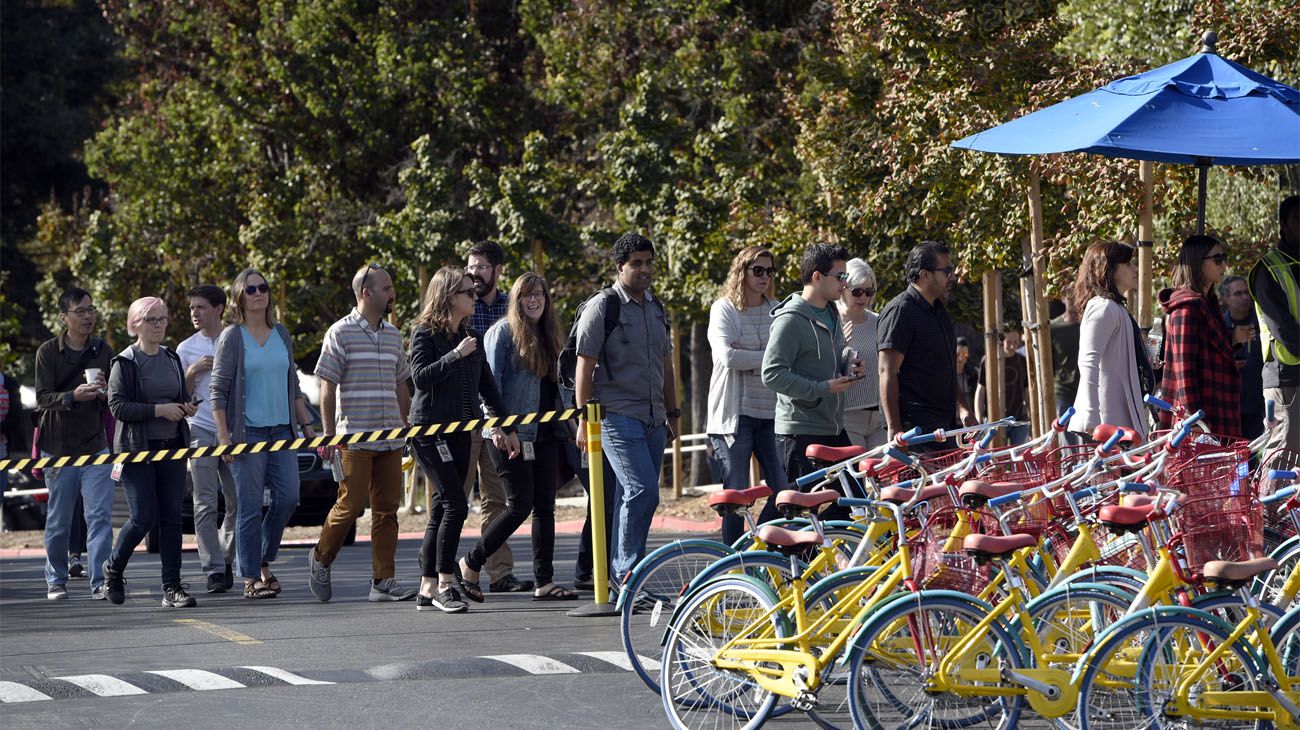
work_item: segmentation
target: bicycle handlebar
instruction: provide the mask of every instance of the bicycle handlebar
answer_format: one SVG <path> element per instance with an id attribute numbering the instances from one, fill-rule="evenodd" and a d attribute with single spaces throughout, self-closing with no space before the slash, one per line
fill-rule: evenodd
<path id="1" fill-rule="evenodd" d="M 1269 504 L 1288 499 L 1298 491 L 1300 491 L 1300 486 L 1290 486 L 1273 493 L 1260 499 L 1261 504 Z"/>
<path id="2" fill-rule="evenodd" d="M 1190 435 L 1193 426 L 1203 419 L 1205 414 L 1203 410 L 1199 410 L 1188 416 L 1182 423 L 1177 434 L 1170 440 L 1170 447 L 1177 448 Z"/>
<path id="3" fill-rule="evenodd" d="M 1151 406 L 1152 406 L 1164 411 L 1173 412 L 1174 409 L 1172 404 L 1164 400 L 1148 394 L 1144 399 L 1144 402 Z"/>
<path id="4" fill-rule="evenodd" d="M 1066 425 L 1076 412 L 1075 407 L 1071 406 L 1066 409 L 1066 410 L 1056 421 L 1057 425 L 1064 428 Z"/>

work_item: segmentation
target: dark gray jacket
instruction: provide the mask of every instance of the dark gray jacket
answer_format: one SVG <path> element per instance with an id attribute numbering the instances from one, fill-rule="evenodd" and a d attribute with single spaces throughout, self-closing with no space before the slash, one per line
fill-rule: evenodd
<path id="1" fill-rule="evenodd" d="M 118 421 L 113 438 L 113 451 L 117 453 L 149 450 L 148 424 L 155 418 L 155 405 L 144 401 L 142 384 L 133 347 L 129 346 L 112 360 L 108 384 L 108 406 L 114 418 Z M 190 397 L 185 382 L 184 371 L 179 358 L 174 352 L 164 346 L 160 349 L 176 367 L 181 385 L 181 391 L 176 402 L 189 403 Z M 181 440 L 185 445 L 189 444 L 189 432 L 186 418 L 177 423 Z"/>
<path id="2" fill-rule="evenodd" d="M 210 394 L 213 411 L 225 411 L 226 424 L 233 444 L 246 442 L 244 346 L 239 324 L 224 328 L 216 344 L 210 384 Z M 301 433 L 302 424 L 298 423 L 297 401 L 304 399 L 299 386 L 291 339 L 288 330 L 278 322 L 273 329 L 282 339 L 289 355 L 289 360 L 286 367 L 291 425 L 295 434 Z"/>

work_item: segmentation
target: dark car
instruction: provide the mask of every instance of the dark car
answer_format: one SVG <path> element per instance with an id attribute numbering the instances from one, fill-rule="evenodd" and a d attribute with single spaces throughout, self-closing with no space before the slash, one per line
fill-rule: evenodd
<path id="1" fill-rule="evenodd" d="M 0 512 L 0 532 L 44 530 L 46 507 L 46 495 L 33 495 L 27 494 L 17 495 L 12 493 L 44 488 L 44 483 L 31 475 L 30 470 L 21 471 L 13 469 L 7 471 L 7 483 Z"/>

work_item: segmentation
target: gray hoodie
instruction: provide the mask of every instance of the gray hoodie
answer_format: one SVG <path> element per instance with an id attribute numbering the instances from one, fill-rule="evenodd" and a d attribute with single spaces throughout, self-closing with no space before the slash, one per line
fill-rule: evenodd
<path id="1" fill-rule="evenodd" d="M 772 313 L 773 321 L 771 333 L 762 361 L 762 380 L 766 386 L 777 394 L 775 431 L 779 434 L 836 435 L 843 431 L 843 400 L 840 394 L 831 394 L 828 381 L 839 375 L 845 343 L 842 328 L 837 326 L 833 333 L 798 292 L 785 299 Z M 838 323 L 839 317 L 837 309 L 831 305 L 828 310 Z"/>

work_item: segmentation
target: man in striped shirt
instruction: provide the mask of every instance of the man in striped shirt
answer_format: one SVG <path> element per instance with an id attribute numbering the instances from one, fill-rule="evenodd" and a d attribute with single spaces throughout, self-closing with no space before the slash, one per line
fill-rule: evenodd
<path id="1" fill-rule="evenodd" d="M 406 387 L 410 372 L 399 330 L 383 318 L 392 311 L 395 295 L 390 275 L 374 263 L 358 271 L 351 281 L 357 307 L 327 330 L 316 370 L 319 380 L 323 436 L 406 427 L 411 395 Z M 348 533 L 369 502 L 371 510 L 372 581 L 368 601 L 403 601 L 415 596 L 416 585 L 404 585 L 395 579 L 395 554 L 398 536 L 397 510 L 402 496 L 402 440 L 368 442 L 343 447 L 323 447 L 320 455 L 329 460 L 340 448 L 343 473 L 336 502 L 322 527 L 317 546 L 309 553 L 309 589 L 322 603 L 332 597 L 330 567 Z"/>

